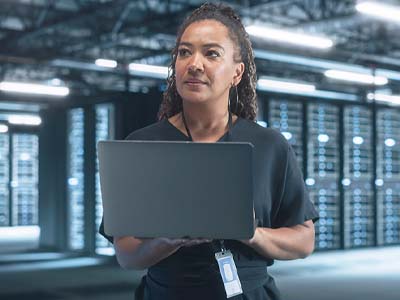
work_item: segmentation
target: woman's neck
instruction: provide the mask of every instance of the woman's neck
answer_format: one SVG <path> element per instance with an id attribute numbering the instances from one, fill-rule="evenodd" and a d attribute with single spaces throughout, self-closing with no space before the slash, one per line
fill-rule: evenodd
<path id="1" fill-rule="evenodd" d="M 183 103 L 183 110 L 185 117 L 186 122 L 191 131 L 212 130 L 225 130 L 228 122 L 229 116 L 228 109 L 227 105 L 222 107 L 211 107 L 204 105 L 199 104 Z"/>

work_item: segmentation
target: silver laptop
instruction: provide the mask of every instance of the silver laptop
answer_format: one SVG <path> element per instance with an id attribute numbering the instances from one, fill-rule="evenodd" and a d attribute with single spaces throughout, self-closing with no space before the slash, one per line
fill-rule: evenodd
<path id="1" fill-rule="evenodd" d="M 249 143 L 205 143 L 149 141 L 99 141 L 98 152 L 101 189 L 104 214 L 104 225 L 105 233 L 112 236 L 132 236 L 144 238 L 164 237 L 176 238 L 248 239 L 254 235 L 253 205 L 253 185 L 252 160 L 253 146 Z"/>

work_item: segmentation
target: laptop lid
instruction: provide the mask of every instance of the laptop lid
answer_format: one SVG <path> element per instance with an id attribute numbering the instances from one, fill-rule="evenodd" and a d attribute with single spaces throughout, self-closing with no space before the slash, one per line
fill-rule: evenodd
<path id="1" fill-rule="evenodd" d="M 253 146 L 249 143 L 203 143 L 152 141 L 99 141 L 98 146 L 99 169 L 104 215 L 104 225 L 105 233 L 112 236 L 132 236 L 144 238 L 162 237 L 175 238 L 189 237 L 194 238 L 231 239 L 250 239 L 254 233 L 253 206 L 253 184 L 252 161 Z"/>

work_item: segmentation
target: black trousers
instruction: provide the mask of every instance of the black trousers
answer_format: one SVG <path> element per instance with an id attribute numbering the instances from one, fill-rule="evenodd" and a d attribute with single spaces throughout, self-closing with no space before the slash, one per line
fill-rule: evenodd
<path id="1" fill-rule="evenodd" d="M 143 277 L 140 284 L 135 292 L 135 300 L 185 300 L 189 299 L 194 300 L 223 300 L 227 299 L 225 291 L 222 284 L 212 285 L 205 287 L 187 287 L 171 288 L 160 284 L 153 280 L 150 275 L 148 275 Z M 273 278 L 269 277 L 270 282 L 265 283 L 257 288 L 247 291 L 240 295 L 229 298 L 231 300 L 280 300 L 281 298 L 279 292 L 276 288 L 271 289 L 270 286 L 276 287 Z"/>

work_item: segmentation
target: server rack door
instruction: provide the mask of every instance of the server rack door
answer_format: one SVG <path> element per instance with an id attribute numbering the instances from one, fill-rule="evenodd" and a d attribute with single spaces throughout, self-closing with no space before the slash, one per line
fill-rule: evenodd
<path id="1" fill-rule="evenodd" d="M 13 128 L 11 132 L 9 131 L 0 133 L 0 227 L 1 231 L 0 236 L 0 250 L 5 252 L 9 251 L 33 249 L 39 247 L 40 230 L 38 223 L 38 214 L 39 210 L 38 203 L 39 192 L 38 190 L 39 176 L 38 169 L 39 163 L 38 159 L 39 143 L 38 135 L 30 129 L 24 130 L 26 128 L 17 129 Z"/>
<path id="2" fill-rule="evenodd" d="M 269 106 L 269 113 L 268 120 L 271 127 L 278 130 L 283 134 L 290 144 L 295 152 L 298 163 L 302 170 L 303 164 L 303 148 L 302 135 L 303 125 L 302 108 L 302 104 L 297 102 L 281 100 L 271 100 Z"/>
<path id="3" fill-rule="evenodd" d="M 345 248 L 353 247 L 368 246 L 374 245 L 375 239 L 375 224 L 374 220 L 375 212 L 374 195 L 372 183 L 374 174 L 373 166 L 372 123 L 372 112 L 368 107 L 355 105 L 353 106 L 346 106 L 344 109 L 344 178 L 342 182 L 344 186 L 344 222 L 345 226 L 344 235 L 344 244 Z"/>
<path id="4" fill-rule="evenodd" d="M 97 149 L 97 143 L 101 140 L 108 140 L 114 138 L 114 110 L 112 104 L 100 104 L 102 105 L 97 105 L 95 110 L 96 116 L 95 132 L 96 135 L 95 140 Z M 96 171 L 95 176 L 96 202 L 95 206 L 96 230 L 96 253 L 101 254 L 106 254 L 110 255 L 114 253 L 114 249 L 110 243 L 102 236 L 97 232 L 101 222 L 103 213 L 99 175 L 99 166 L 97 156 L 97 150 L 96 152 Z"/>
<path id="5" fill-rule="evenodd" d="M 340 174 L 339 169 L 339 108 L 330 104 L 314 103 L 308 105 L 307 110 L 308 129 L 307 130 L 307 179 L 310 196 L 320 215 L 320 220 L 316 224 L 316 249 L 336 249 L 341 247 L 340 197 L 338 189 L 338 182 Z"/>
<path id="6" fill-rule="evenodd" d="M 0 226 L 9 226 L 10 222 L 10 217 L 9 213 L 10 209 L 9 204 L 9 135 L 6 131 L 5 133 L 0 133 Z"/>
<path id="7" fill-rule="evenodd" d="M 67 176 L 68 180 L 67 185 L 68 215 L 68 220 L 69 224 L 68 229 L 68 236 L 69 248 L 73 250 L 82 250 L 84 247 L 84 190 L 84 110 L 81 108 L 70 109 L 68 113 L 68 140 L 67 163 Z"/>
<path id="8" fill-rule="evenodd" d="M 33 134 L 16 133 L 12 135 L 12 179 L 11 183 L 12 205 L 12 226 L 34 226 L 38 224 L 38 167 L 39 163 L 38 158 L 38 151 L 39 147 L 38 142 L 38 136 Z"/>
<path id="9" fill-rule="evenodd" d="M 378 244 L 383 245 L 400 244 L 400 111 L 394 109 L 382 108 L 377 111 L 377 176 L 376 183 L 377 187 L 378 231 Z"/>

